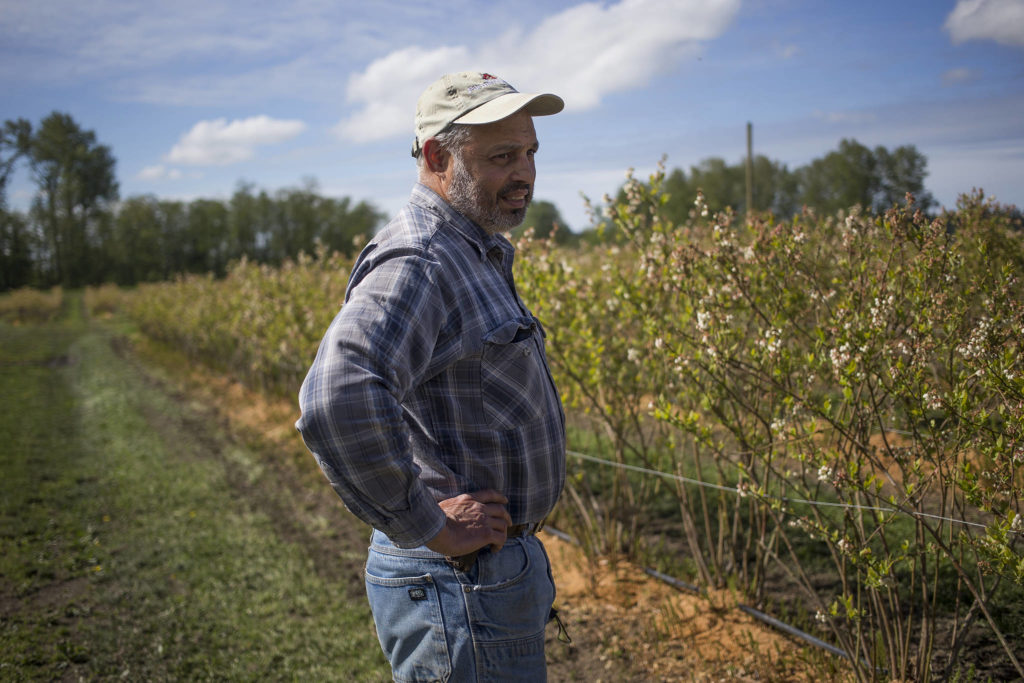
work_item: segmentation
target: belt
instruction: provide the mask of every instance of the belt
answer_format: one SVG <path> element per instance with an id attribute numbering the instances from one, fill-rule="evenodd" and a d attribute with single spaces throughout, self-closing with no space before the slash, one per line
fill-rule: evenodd
<path id="1" fill-rule="evenodd" d="M 460 556 L 451 556 L 444 558 L 451 566 L 465 573 L 472 569 L 476 561 L 478 554 L 489 546 L 484 547 Z M 539 523 L 529 523 L 509 526 L 506 530 L 506 538 L 513 538 L 534 535 L 541 529 L 543 522 Z"/>

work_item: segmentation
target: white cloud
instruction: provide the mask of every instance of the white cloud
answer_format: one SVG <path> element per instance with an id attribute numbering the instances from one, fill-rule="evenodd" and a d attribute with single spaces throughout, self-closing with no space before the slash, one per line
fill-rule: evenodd
<path id="1" fill-rule="evenodd" d="M 943 85 L 950 86 L 961 83 L 965 83 L 977 80 L 978 74 L 974 71 L 965 67 L 961 67 L 946 71 L 942 76 Z"/>
<path id="2" fill-rule="evenodd" d="M 446 46 L 428 50 L 414 46 L 390 53 L 351 78 L 347 92 L 348 100 L 362 108 L 334 127 L 339 136 L 354 141 L 377 140 L 411 132 L 416 99 L 425 86 L 446 72 L 470 69 L 490 70 L 525 92 L 541 89 L 559 94 L 566 102 L 566 110 L 585 110 L 597 107 L 606 95 L 646 86 L 654 77 L 674 67 L 683 56 L 697 53 L 702 42 L 719 37 L 735 18 L 740 0 L 621 0 L 617 4 L 586 3 L 577 5 L 545 19 L 528 33 L 515 27 L 490 42 L 473 45 Z"/>
<path id="3" fill-rule="evenodd" d="M 194 165 L 227 165 L 254 158 L 256 146 L 275 144 L 286 141 L 300 134 L 307 127 L 303 121 L 273 119 L 265 115 L 229 121 L 224 118 L 199 122 L 176 143 L 166 157 L 167 162 Z"/>
<path id="4" fill-rule="evenodd" d="M 411 140 L 413 108 L 422 89 L 448 70 L 451 64 L 465 64 L 471 60 L 468 50 L 462 47 L 443 47 L 430 51 L 417 47 L 410 47 L 392 53 L 371 63 L 363 73 L 351 76 L 346 93 L 349 100 L 364 102 L 364 109 L 337 124 L 332 130 L 342 138 L 362 142 L 384 139 L 400 132 L 408 132 Z"/>
<path id="5" fill-rule="evenodd" d="M 1007 45 L 1024 47 L 1024 0 L 958 0 L 957 4 L 946 20 L 944 28 L 949 32 L 954 45 L 970 40 L 992 40 Z"/>
<path id="6" fill-rule="evenodd" d="M 138 173 L 136 177 L 141 180 L 165 180 L 163 179 L 176 180 L 182 177 L 180 169 L 169 168 L 163 165 L 159 164 L 145 167 Z"/>
<path id="7" fill-rule="evenodd" d="M 419 0 L 415 3 L 384 0 L 367 3 L 297 0 L 286 3 L 241 3 L 236 0 L 177 0 L 173 3 L 141 3 L 131 0 L 21 2 L 0 0 L 0 81 L 82 85 L 87 80 L 94 88 L 119 100 L 195 105 L 199 104 L 234 105 L 243 100 L 285 98 L 335 101 L 351 63 L 364 64 L 367 54 L 380 54 L 386 45 L 411 44 L 429 22 L 444 11 L 464 11 L 457 0 Z M 386 27 L 380 16 L 389 17 Z"/>

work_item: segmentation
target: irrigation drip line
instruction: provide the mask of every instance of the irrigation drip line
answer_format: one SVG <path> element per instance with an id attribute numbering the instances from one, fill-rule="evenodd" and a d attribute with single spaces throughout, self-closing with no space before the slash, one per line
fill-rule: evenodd
<path id="1" fill-rule="evenodd" d="M 765 499 L 786 503 L 800 503 L 823 507 L 833 507 L 891 513 L 912 517 L 928 518 L 962 525 L 986 529 L 984 524 L 927 513 L 919 512 L 910 512 L 893 508 L 796 498 L 761 496 Z M 568 449 L 566 453 L 576 458 L 618 468 L 661 477 L 708 488 L 744 495 L 750 494 L 746 491 L 739 488 L 715 484 L 679 475 L 608 460 L 592 456 Z M 1011 528 L 1010 533 L 1019 534 L 1024 533 Z"/>
<path id="2" fill-rule="evenodd" d="M 737 607 L 742 611 L 754 617 L 759 620 L 787 633 L 800 638 L 818 647 L 826 650 L 835 655 L 848 659 L 850 659 L 849 654 L 843 650 L 779 620 L 765 613 L 743 604 L 738 604 Z"/>
<path id="3" fill-rule="evenodd" d="M 828 643 L 791 625 L 785 623 L 765 613 L 743 604 L 736 604 L 740 610 L 755 618 L 788 634 L 799 638 L 810 644 L 827 651 L 834 655 L 850 660 L 850 655 L 842 649 Z M 644 573 L 660 581 L 702 597 L 706 597 L 706 592 L 699 587 L 658 571 L 649 567 L 643 568 Z M 576 545 L 580 545 L 579 541 L 571 535 L 549 526 L 545 526 L 544 531 L 553 535 L 566 542 Z"/>
<path id="4" fill-rule="evenodd" d="M 702 595 L 703 591 L 699 587 L 658 571 L 652 568 L 644 568 L 645 573 L 666 583 L 698 595 Z"/>

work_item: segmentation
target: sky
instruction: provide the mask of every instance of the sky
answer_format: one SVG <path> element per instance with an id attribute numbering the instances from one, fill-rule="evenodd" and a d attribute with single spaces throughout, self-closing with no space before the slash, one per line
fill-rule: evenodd
<path id="1" fill-rule="evenodd" d="M 478 70 L 496 74 L 524 92 L 554 92 L 567 102 L 562 114 L 534 119 L 541 145 L 534 198 L 552 201 L 574 231 L 589 226 L 583 196 L 597 202 L 620 187 L 629 168 L 646 176 L 663 156 L 669 168 L 689 168 L 714 155 L 739 164 L 746 152 L 746 123 L 752 123 L 754 150 L 793 169 L 834 150 L 845 137 L 870 147 L 914 145 L 928 160 L 927 187 L 942 206 L 953 208 L 959 195 L 981 187 L 1000 202 L 1024 207 L 1024 0 L 620 0 L 616 1 L 520 0 L 514 3 L 477 0 L 295 0 L 286 3 L 257 0 L 89 0 L 0 0 L 0 120 L 24 118 L 36 125 L 54 110 L 66 113 L 113 151 L 121 198 L 148 194 L 167 199 L 229 198 L 243 181 L 271 193 L 315 180 L 321 194 L 368 201 L 390 216 L 404 204 L 417 177 L 410 151 L 416 99 L 425 87 L 448 71 Z M 8 189 L 8 202 L 25 209 L 35 192 L 28 169 L 20 169 Z"/>

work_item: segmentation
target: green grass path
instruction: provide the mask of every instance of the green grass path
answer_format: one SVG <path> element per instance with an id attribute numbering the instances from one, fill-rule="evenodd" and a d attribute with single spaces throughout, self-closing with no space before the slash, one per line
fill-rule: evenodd
<path id="1" fill-rule="evenodd" d="M 249 680 L 370 681 L 386 679 L 387 669 L 376 642 L 368 609 L 350 572 L 324 571 L 324 550 L 303 542 L 301 516 L 282 525 L 280 517 L 296 506 L 293 489 L 276 485 L 260 455 L 204 422 L 201 408 L 155 383 L 134 357 L 119 348 L 114 333 L 71 316 L 59 323 L 21 328 L 0 324 L 0 680 Z"/>

